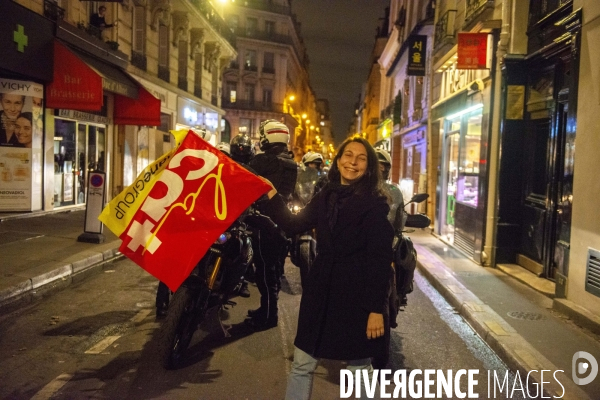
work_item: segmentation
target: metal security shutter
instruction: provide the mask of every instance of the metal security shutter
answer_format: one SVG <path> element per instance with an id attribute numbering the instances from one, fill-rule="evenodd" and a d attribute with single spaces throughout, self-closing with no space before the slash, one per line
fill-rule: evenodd
<path id="1" fill-rule="evenodd" d="M 588 249 L 588 254 L 586 268 L 586 274 L 585 287 L 586 291 L 599 297 L 600 297 L 600 251 L 592 249 Z"/>

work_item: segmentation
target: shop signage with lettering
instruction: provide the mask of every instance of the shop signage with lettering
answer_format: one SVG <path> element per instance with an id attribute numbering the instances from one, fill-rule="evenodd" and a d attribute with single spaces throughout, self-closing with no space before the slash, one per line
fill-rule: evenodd
<path id="1" fill-rule="evenodd" d="M 408 37 L 409 51 L 409 56 L 407 68 L 407 75 L 412 76 L 425 76 L 426 68 L 427 37 L 428 36 L 422 35 L 416 35 Z"/>
<path id="2" fill-rule="evenodd" d="M 110 122 L 108 117 L 93 114 L 74 110 L 70 110 L 60 109 L 57 116 L 65 118 L 73 119 L 84 122 L 90 122 L 102 124 L 109 124 Z"/>
<path id="3" fill-rule="evenodd" d="M 485 69 L 490 67 L 488 57 L 488 37 L 491 36 L 487 33 L 458 32 L 458 40 L 457 55 L 458 53 L 457 66 L 458 69 Z"/>

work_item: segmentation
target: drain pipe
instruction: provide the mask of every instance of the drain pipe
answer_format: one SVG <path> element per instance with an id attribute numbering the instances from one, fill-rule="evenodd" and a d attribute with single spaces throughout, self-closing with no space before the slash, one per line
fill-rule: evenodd
<path id="1" fill-rule="evenodd" d="M 482 256 L 482 263 L 487 266 L 495 267 L 496 251 L 496 243 L 498 216 L 499 165 L 500 147 L 501 119 L 502 79 L 502 65 L 504 58 L 507 53 L 510 39 L 511 13 L 515 0 L 503 0 L 502 5 L 502 24 L 499 42 L 496 54 L 496 61 L 494 81 L 494 89 L 492 131 L 488 164 L 489 168 L 487 208 L 485 241 L 484 250 Z"/>

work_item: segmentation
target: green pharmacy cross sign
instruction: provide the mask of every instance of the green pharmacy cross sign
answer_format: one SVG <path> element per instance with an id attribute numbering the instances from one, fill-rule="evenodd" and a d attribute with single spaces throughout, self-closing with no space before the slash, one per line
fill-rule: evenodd
<path id="1" fill-rule="evenodd" d="M 17 45 L 17 50 L 22 53 L 24 53 L 25 48 L 28 44 L 28 37 L 24 32 L 24 28 L 21 24 L 17 24 L 17 30 L 13 32 L 13 39 L 14 41 Z"/>

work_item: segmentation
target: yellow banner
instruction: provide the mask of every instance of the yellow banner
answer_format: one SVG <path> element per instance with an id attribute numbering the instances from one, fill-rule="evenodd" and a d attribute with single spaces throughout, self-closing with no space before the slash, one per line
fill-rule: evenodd
<path id="1" fill-rule="evenodd" d="M 173 129 L 171 132 L 175 138 L 176 145 L 173 149 L 150 164 L 140 173 L 135 181 L 127 188 L 108 203 L 103 210 L 98 219 L 119 238 L 126 229 L 134 216 L 159 178 L 161 173 L 167 166 L 171 158 L 177 151 L 188 131 L 184 130 L 175 131 Z"/>

